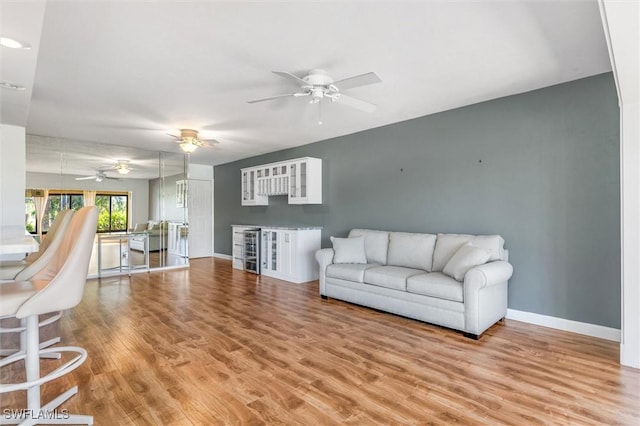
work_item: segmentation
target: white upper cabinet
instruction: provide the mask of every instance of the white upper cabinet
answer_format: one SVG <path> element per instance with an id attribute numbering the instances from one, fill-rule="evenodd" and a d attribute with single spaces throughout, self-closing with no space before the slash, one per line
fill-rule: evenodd
<path id="1" fill-rule="evenodd" d="M 242 169 L 241 174 L 242 178 L 241 183 L 241 203 L 243 206 L 268 205 L 268 197 L 265 195 L 261 195 L 258 193 L 257 170 L 253 168 L 249 169 Z"/>
<path id="2" fill-rule="evenodd" d="M 242 206 L 268 205 L 268 196 L 287 195 L 289 204 L 322 204 L 322 160 L 317 158 L 305 157 L 291 160 L 252 167 L 241 170 L 242 188 Z"/>
<path id="3" fill-rule="evenodd" d="M 306 157 L 291 162 L 289 166 L 289 188 L 288 197 L 290 204 L 322 204 L 322 159 Z"/>

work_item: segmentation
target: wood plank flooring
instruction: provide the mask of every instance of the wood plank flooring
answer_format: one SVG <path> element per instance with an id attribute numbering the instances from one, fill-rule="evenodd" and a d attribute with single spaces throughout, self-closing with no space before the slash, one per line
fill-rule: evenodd
<path id="1" fill-rule="evenodd" d="M 96 425 L 203 425 L 226 424 L 346 425 L 501 424 L 640 425 L 640 371 L 618 365 L 618 344 L 508 320 L 489 329 L 479 341 L 468 339 L 457 332 L 330 299 L 320 299 L 316 282 L 298 285 L 232 270 L 229 260 L 198 259 L 187 269 L 89 281 L 83 302 L 56 323 L 64 343 L 82 346 L 90 353 L 87 362 L 71 374 L 42 387 L 45 400 L 78 383 L 79 393 L 62 406 L 72 412 L 94 415 Z M 25 392 L 1 394 L 0 410 L 24 407 Z M 20 364 L 0 372 L 3 383 L 20 377 Z M 50 371 L 59 361 L 45 360 L 40 365 Z M 17 343 L 15 338 L 2 341 L 4 347 Z M 56 334 L 51 328 L 42 334 Z"/>

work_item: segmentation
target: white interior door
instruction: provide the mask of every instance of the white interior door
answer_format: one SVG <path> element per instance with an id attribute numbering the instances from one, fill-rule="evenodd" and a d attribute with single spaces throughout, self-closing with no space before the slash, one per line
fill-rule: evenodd
<path id="1" fill-rule="evenodd" d="M 213 256 L 213 182 L 209 180 L 196 180 L 190 179 L 188 182 L 188 216 L 189 230 L 188 247 L 189 258 L 208 257 Z"/>

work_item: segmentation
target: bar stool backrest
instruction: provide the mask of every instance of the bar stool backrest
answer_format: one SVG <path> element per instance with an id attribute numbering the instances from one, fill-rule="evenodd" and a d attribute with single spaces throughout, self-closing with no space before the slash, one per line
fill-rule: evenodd
<path id="1" fill-rule="evenodd" d="M 68 309 L 74 307 L 81 301 L 85 287 L 89 264 L 97 228 L 98 210 L 95 206 L 81 208 L 73 216 L 63 239 L 51 260 L 47 265 L 32 277 L 30 282 L 42 289 L 22 304 L 16 313 L 16 317 L 20 318 Z"/>
<path id="2" fill-rule="evenodd" d="M 32 254 L 37 254 L 36 258 L 27 257 L 27 266 L 18 273 L 13 279 L 16 281 L 26 281 L 30 279 L 50 262 L 64 238 L 74 213 L 71 209 L 67 209 L 58 213 L 46 237 L 41 243 L 39 251 Z"/>
<path id="3" fill-rule="evenodd" d="M 27 263 L 32 263 L 42 256 L 45 252 L 56 240 L 66 229 L 74 212 L 70 209 L 64 209 L 57 214 L 53 222 L 46 235 L 44 235 L 39 247 L 39 250 L 28 255 L 26 258 Z"/>

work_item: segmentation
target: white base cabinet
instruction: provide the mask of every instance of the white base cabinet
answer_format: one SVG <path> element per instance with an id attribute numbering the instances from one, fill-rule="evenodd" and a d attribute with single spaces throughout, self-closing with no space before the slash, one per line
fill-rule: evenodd
<path id="1" fill-rule="evenodd" d="M 318 269 L 315 259 L 315 252 L 320 249 L 321 241 L 321 229 L 316 229 L 261 228 L 261 274 L 295 283 L 302 283 L 318 279 Z"/>

